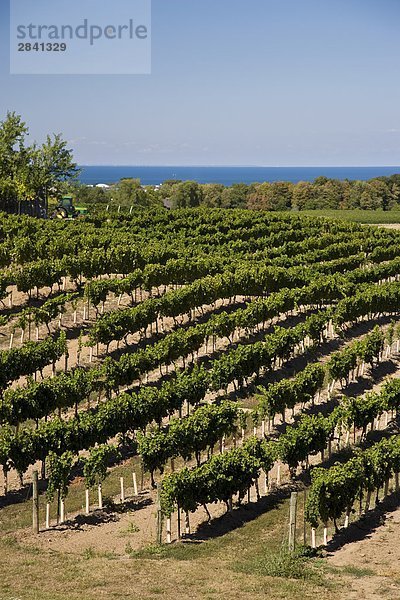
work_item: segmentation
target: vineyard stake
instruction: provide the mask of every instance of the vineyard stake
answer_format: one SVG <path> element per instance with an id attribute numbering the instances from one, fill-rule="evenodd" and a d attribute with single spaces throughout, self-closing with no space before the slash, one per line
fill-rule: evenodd
<path id="1" fill-rule="evenodd" d="M 90 511 L 90 503 L 89 492 L 89 488 L 86 488 L 85 493 L 85 509 L 86 515 L 89 515 Z"/>
<path id="2" fill-rule="evenodd" d="M 50 527 L 50 504 L 48 501 L 46 504 L 46 529 L 49 529 Z"/>
<path id="3" fill-rule="evenodd" d="M 311 545 L 313 549 L 316 549 L 316 530 L 315 528 L 311 528 Z"/>
<path id="4" fill-rule="evenodd" d="M 102 495 L 102 485 L 100 482 L 98 485 L 98 501 L 99 509 L 101 509 L 103 508 Z"/>
<path id="5" fill-rule="evenodd" d="M 167 518 L 166 529 L 166 542 L 167 544 L 171 544 L 171 517 L 169 517 Z"/>
<path id="6" fill-rule="evenodd" d="M 297 508 L 297 499 L 298 495 L 296 491 L 291 493 L 290 504 L 289 527 L 289 551 L 294 552 L 296 544 L 296 530 Z"/>
<path id="7" fill-rule="evenodd" d="M 157 512 L 156 533 L 156 543 L 159 545 L 163 544 L 162 543 L 162 522 L 161 501 L 161 483 L 157 484 Z"/>
<path id="8" fill-rule="evenodd" d="M 185 514 L 185 536 L 190 535 L 190 523 L 189 514 L 187 511 Z"/>
<path id="9" fill-rule="evenodd" d="M 179 541 L 181 538 L 181 512 L 180 507 L 178 502 L 177 509 L 177 535 Z"/>
<path id="10" fill-rule="evenodd" d="M 138 496 L 138 492 L 137 481 L 136 474 L 134 471 L 132 474 L 133 482 L 133 484 L 134 496 Z"/>
<path id="11" fill-rule="evenodd" d="M 277 476 L 276 485 L 279 486 L 280 486 L 281 482 L 281 466 L 282 465 L 278 464 L 277 469 Z"/>
<path id="12" fill-rule="evenodd" d="M 65 500 L 62 498 L 61 497 L 60 504 L 60 523 L 64 523 L 65 519 Z"/>
<path id="13" fill-rule="evenodd" d="M 33 514 L 32 512 L 33 520 L 33 530 L 35 534 L 39 534 L 39 504 L 38 481 L 38 471 L 34 470 L 32 474 L 33 486 L 32 485 L 33 493 L 32 497 L 33 503 Z"/>
<path id="14" fill-rule="evenodd" d="M 120 498 L 122 504 L 125 500 L 124 482 L 124 479 L 121 475 L 120 480 L 120 487 L 121 491 Z"/>
<path id="15" fill-rule="evenodd" d="M 349 507 L 346 512 L 344 527 L 344 528 L 348 528 L 349 524 L 350 514 L 351 510 Z"/>

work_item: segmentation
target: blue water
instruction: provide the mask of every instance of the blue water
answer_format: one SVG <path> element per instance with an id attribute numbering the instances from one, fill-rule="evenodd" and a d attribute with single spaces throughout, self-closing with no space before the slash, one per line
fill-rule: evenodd
<path id="1" fill-rule="evenodd" d="M 85 184 L 112 183 L 116 182 L 123 178 L 139 178 L 144 185 L 157 185 L 168 179 L 191 180 L 201 183 L 217 183 L 225 185 L 231 185 L 235 183 L 244 183 L 284 181 L 289 181 L 295 183 L 299 181 L 312 181 L 319 176 L 324 176 L 335 179 L 366 180 L 380 176 L 389 176 L 400 172 L 400 167 L 249 167 L 219 167 L 173 166 L 165 167 L 159 166 L 155 167 L 113 166 L 82 166 L 82 172 L 80 176 L 80 181 Z"/>

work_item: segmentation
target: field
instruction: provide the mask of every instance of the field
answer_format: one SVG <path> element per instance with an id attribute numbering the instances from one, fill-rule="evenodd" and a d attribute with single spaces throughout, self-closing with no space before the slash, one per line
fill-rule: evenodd
<path id="1" fill-rule="evenodd" d="M 309 216 L 320 216 L 328 218 L 337 219 L 359 223 L 375 225 L 375 224 L 390 225 L 390 224 L 395 225 L 400 224 L 400 211 L 394 210 L 387 211 L 379 210 L 334 210 L 329 209 L 325 210 L 314 210 L 302 211 L 302 214 Z"/>
<path id="2" fill-rule="evenodd" d="M 189 598 L 359 598 L 400 598 L 399 539 L 400 528 L 400 440 L 397 415 L 400 404 L 400 234 L 394 229 L 372 227 L 322 216 L 214 209 L 158 210 L 129 214 L 100 215 L 68 223 L 0 215 L 0 465 L 0 545 L 3 554 L 0 583 L 0 599 Z M 296 550 L 289 553 L 289 501 L 297 491 Z M 33 482 L 38 475 L 38 511 L 32 509 Z"/>

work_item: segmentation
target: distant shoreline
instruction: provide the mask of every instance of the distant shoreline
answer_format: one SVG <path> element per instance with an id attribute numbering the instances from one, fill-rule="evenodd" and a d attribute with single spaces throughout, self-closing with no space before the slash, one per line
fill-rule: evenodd
<path id="1" fill-rule="evenodd" d="M 284 167 L 196 166 L 109 166 L 81 165 L 82 171 L 79 178 L 81 182 L 90 185 L 95 185 L 100 183 L 111 184 L 116 182 L 123 178 L 139 178 L 144 185 L 160 185 L 163 181 L 172 179 L 181 180 L 192 180 L 201 183 L 217 183 L 227 186 L 237 183 L 249 184 L 259 182 L 288 181 L 294 183 L 301 181 L 312 181 L 321 175 L 332 179 L 367 180 L 382 176 L 388 176 L 400 173 L 400 166 L 340 167 Z"/>

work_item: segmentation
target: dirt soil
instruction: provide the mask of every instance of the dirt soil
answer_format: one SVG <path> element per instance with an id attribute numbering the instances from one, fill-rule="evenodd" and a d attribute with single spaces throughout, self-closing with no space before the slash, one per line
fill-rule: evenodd
<path id="1" fill-rule="evenodd" d="M 400 535 L 400 497 L 395 495 L 390 497 L 376 509 L 372 511 L 362 520 L 352 524 L 348 531 L 339 535 L 328 557 L 328 564 L 338 567 L 352 576 L 350 587 L 346 592 L 345 599 L 352 599 L 377 600 L 384 597 L 393 600 L 400 600 L 400 547 L 399 543 Z"/>

